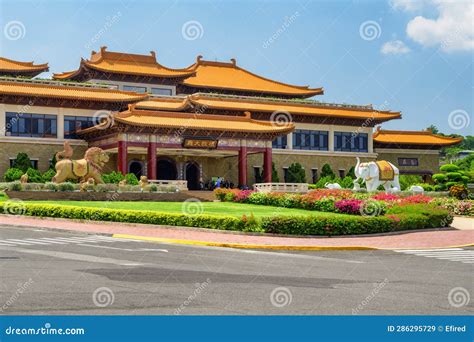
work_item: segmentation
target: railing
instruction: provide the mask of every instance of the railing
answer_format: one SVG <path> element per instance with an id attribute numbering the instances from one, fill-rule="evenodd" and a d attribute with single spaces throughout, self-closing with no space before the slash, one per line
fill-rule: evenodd
<path id="1" fill-rule="evenodd" d="M 155 184 L 159 186 L 174 186 L 180 191 L 187 191 L 188 189 L 186 180 L 147 180 L 151 183 Z"/>
<path id="2" fill-rule="evenodd" d="M 308 193 L 308 183 L 258 183 L 253 185 L 257 192 L 274 192 L 295 193 Z"/>

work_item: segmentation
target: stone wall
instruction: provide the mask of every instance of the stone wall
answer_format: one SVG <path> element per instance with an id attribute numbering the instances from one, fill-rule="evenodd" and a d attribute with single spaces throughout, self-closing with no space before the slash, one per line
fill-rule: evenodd
<path id="1" fill-rule="evenodd" d="M 408 173 L 417 173 L 421 175 L 439 173 L 439 151 L 435 150 L 409 150 L 377 149 L 376 151 L 378 154 L 378 160 L 385 160 L 389 161 L 399 168 L 402 174 L 405 170 Z M 416 158 L 418 161 L 418 166 L 399 166 L 399 158 Z"/>

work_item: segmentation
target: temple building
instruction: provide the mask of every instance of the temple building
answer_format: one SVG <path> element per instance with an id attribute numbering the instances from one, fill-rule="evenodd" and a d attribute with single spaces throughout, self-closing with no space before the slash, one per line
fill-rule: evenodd
<path id="1" fill-rule="evenodd" d="M 342 178 L 355 163 L 355 156 L 365 160 L 387 159 L 399 166 L 402 173 L 423 175 L 427 178 L 438 170 L 438 156 L 440 147 L 459 143 L 460 139 L 443 137 L 427 132 L 385 131 L 374 127 L 390 120 L 401 119 L 401 112 L 378 110 L 369 105 L 352 105 L 328 103 L 308 98 L 324 94 L 323 88 L 313 88 L 282 83 L 255 74 L 239 66 L 234 59 L 229 62 L 205 61 L 200 55 L 191 66 L 180 69 L 172 69 L 159 64 L 154 53 L 142 55 L 108 51 L 105 46 L 98 52 L 92 51 L 90 59 L 81 59 L 77 70 L 54 74 L 52 80 L 39 80 L 31 78 L 49 69 L 47 64 L 37 65 L 0 58 L 0 143 L 0 175 L 10 167 L 18 152 L 27 152 L 35 168 L 45 171 L 65 140 L 69 140 L 78 159 L 89 146 L 101 147 L 111 156 L 106 172 L 114 170 L 160 180 L 187 180 L 188 189 L 198 189 L 212 178 L 223 177 L 236 186 L 271 181 L 273 164 L 281 183 L 288 179 L 288 166 L 297 161 L 305 168 L 307 182 L 317 182 L 322 166 L 327 163 Z"/>

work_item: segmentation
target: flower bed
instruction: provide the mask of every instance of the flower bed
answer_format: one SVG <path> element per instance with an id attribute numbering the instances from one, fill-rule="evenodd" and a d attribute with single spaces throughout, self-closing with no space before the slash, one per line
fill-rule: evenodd
<path id="1" fill-rule="evenodd" d="M 446 209 L 452 214 L 472 216 L 474 204 L 472 200 L 460 201 L 452 197 L 434 197 L 421 194 L 414 195 L 379 193 L 374 194 L 353 192 L 349 190 L 317 189 L 304 194 L 270 193 L 257 192 L 250 190 L 224 189 L 219 189 L 215 190 L 216 197 L 221 201 L 245 203 L 290 208 L 294 208 L 326 212 L 332 212 L 366 216 L 383 216 L 388 208 L 413 205 L 413 204 L 430 205 L 434 210 L 438 207 Z"/>

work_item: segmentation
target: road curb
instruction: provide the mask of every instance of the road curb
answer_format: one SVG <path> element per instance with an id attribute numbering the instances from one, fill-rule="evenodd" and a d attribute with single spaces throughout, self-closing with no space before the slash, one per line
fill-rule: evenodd
<path id="1" fill-rule="evenodd" d="M 306 246 L 284 245 L 263 245 L 249 244 L 227 243 L 203 241 L 191 240 L 173 239 L 153 237 L 140 236 L 124 234 L 113 234 L 112 237 L 117 238 L 129 239 L 145 241 L 177 244 L 186 245 L 193 245 L 217 247 L 231 248 L 250 249 L 259 249 L 282 250 L 292 250 L 311 251 L 322 250 L 320 251 L 329 250 L 376 250 L 381 248 L 360 246 Z"/>

